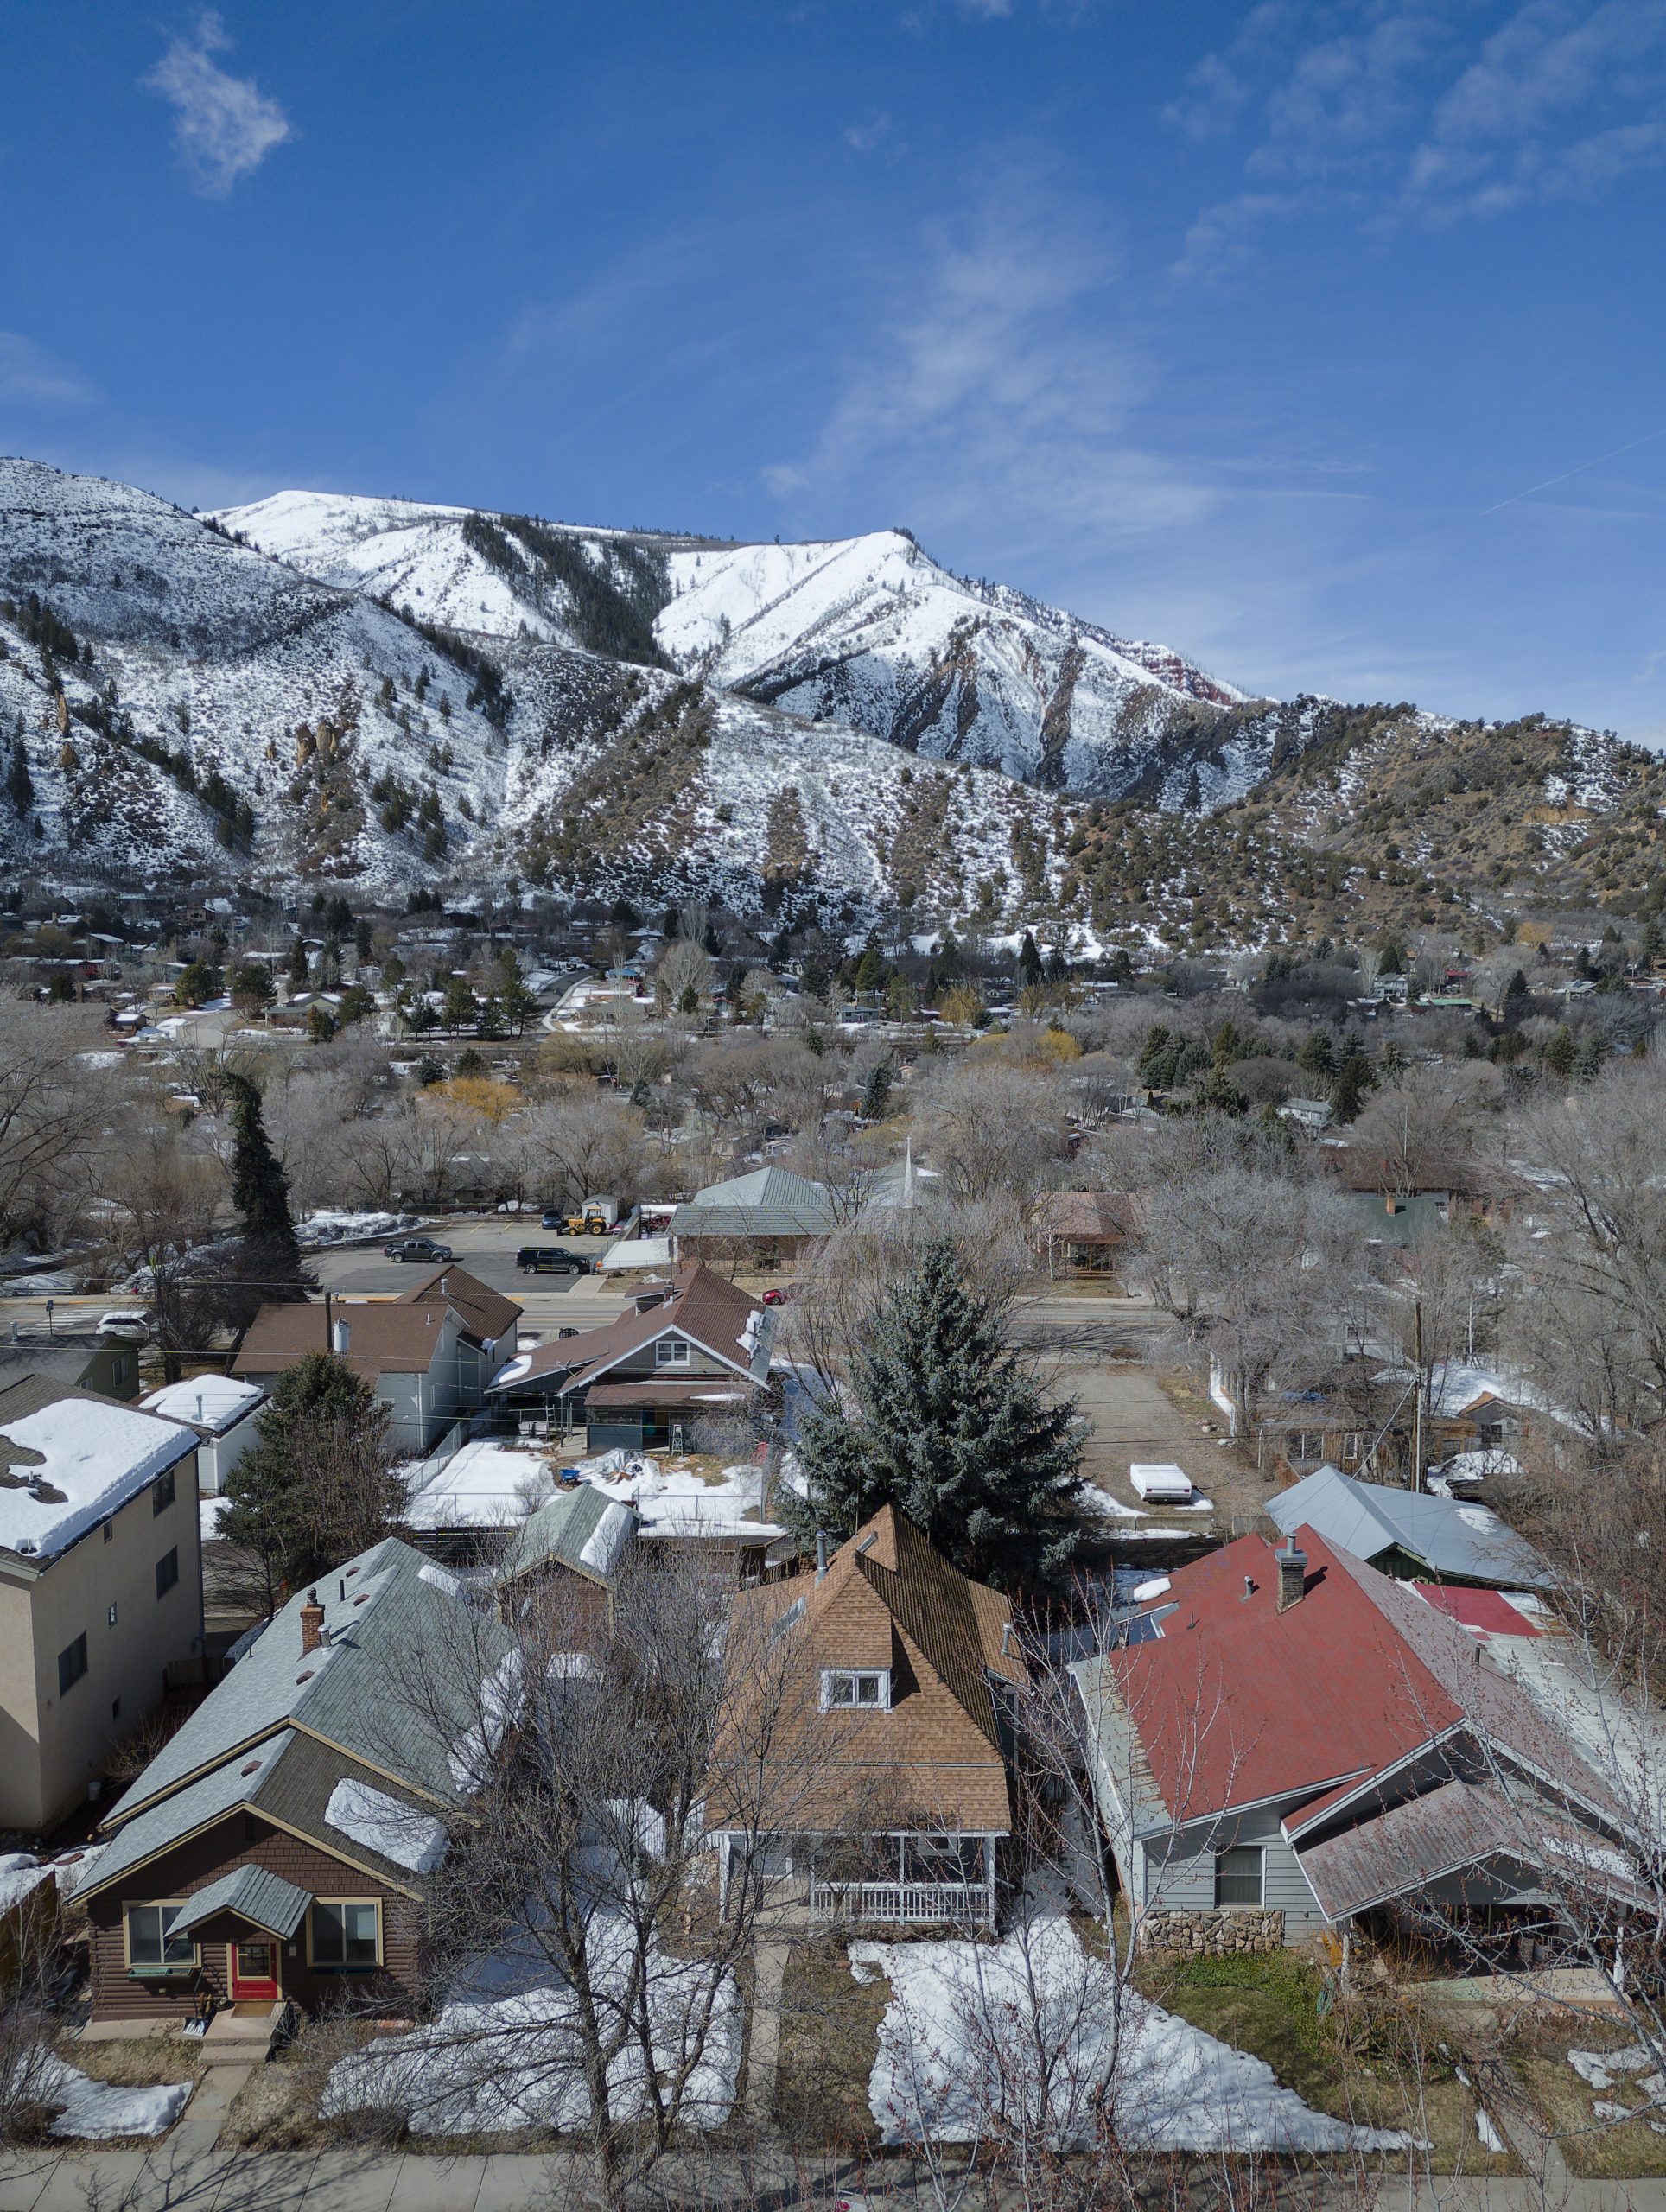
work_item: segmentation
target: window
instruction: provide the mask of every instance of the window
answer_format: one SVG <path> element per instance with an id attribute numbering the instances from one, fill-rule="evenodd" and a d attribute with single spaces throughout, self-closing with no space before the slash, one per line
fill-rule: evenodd
<path id="1" fill-rule="evenodd" d="M 114 1385 L 118 1387 L 125 1383 L 128 1378 L 128 1361 L 126 1354 L 118 1354 L 113 1357 L 111 1364 L 111 1379 Z"/>
<path id="2" fill-rule="evenodd" d="M 660 1366 L 686 1364 L 690 1363 L 690 1347 L 687 1341 L 674 1337 L 659 1339 L 656 1345 L 656 1362 Z"/>
<path id="3" fill-rule="evenodd" d="M 1215 1900 L 1216 1906 L 1260 1906 L 1263 1901 L 1263 1851 L 1260 1847 L 1237 1846 L 1216 1854 Z"/>
<path id="4" fill-rule="evenodd" d="M 159 1599 L 179 1581 L 178 1550 L 175 1547 L 156 1563 L 156 1595 Z"/>
<path id="5" fill-rule="evenodd" d="M 1319 1460 L 1324 1458 L 1324 1437 L 1322 1430 L 1295 1430 L 1287 1433 L 1287 1455 L 1291 1461 Z"/>
<path id="6" fill-rule="evenodd" d="M 87 1673 L 87 1639 L 84 1631 L 59 1656 L 58 1663 L 60 1694 L 63 1694 Z"/>
<path id="7" fill-rule="evenodd" d="M 122 1707 L 122 1699 L 118 1696 L 111 1702 L 111 1721 L 120 1721 Z"/>
<path id="8" fill-rule="evenodd" d="M 153 1515 L 158 1515 L 175 1502 L 175 1473 L 171 1468 L 159 1478 L 153 1487 Z"/>
<path id="9" fill-rule="evenodd" d="M 1350 1463 L 1358 1463 L 1364 1455 L 1364 1438 L 1362 1432 L 1346 1432 L 1343 1438 L 1343 1458 Z"/>
<path id="10" fill-rule="evenodd" d="M 118 1624 L 118 1606 L 113 1601 L 107 1609 L 107 1626 L 113 1628 Z"/>
<path id="11" fill-rule="evenodd" d="M 827 1670 L 823 1675 L 823 1709 L 889 1709 L 889 1670 Z"/>
<path id="12" fill-rule="evenodd" d="M 316 1901 L 309 1915 L 309 1961 L 315 1968 L 346 1971 L 373 1967 L 380 1962 L 379 1910 L 375 1902 Z"/>
<path id="13" fill-rule="evenodd" d="M 111 1520 L 106 1519 L 103 1524 L 103 1538 L 105 1542 L 111 1541 L 113 1535 L 113 1523 Z"/>
<path id="14" fill-rule="evenodd" d="M 191 1969 L 196 1963 L 196 1946 L 188 1936 L 175 1937 L 169 1932 L 183 1905 L 178 1903 L 129 1906 L 126 1910 L 129 1969 L 139 1974 L 165 1974 Z"/>

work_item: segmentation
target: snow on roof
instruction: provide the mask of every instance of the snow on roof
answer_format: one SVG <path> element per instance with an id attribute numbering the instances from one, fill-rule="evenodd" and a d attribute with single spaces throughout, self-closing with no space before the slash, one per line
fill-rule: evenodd
<path id="1" fill-rule="evenodd" d="M 634 1516 L 624 1505 L 611 1501 L 581 1549 L 581 1561 L 604 1575 L 611 1573 L 634 1529 Z"/>
<path id="2" fill-rule="evenodd" d="M 672 1264 L 670 1237 L 617 1240 L 596 1263 L 598 1272 L 638 1271 L 651 1269 L 669 1269 Z"/>
<path id="3" fill-rule="evenodd" d="M 222 1375 L 204 1375 L 163 1386 L 142 1401 L 142 1410 L 167 1419 L 207 1430 L 217 1436 L 226 1433 L 264 1401 L 265 1393 L 257 1385 Z"/>
<path id="4" fill-rule="evenodd" d="M 70 1391 L 41 1406 L 41 1386 L 27 1378 L 0 1395 L 0 1548 L 48 1557 L 60 1553 L 191 1451 L 197 1441 L 191 1431 L 139 1411 Z M 17 1402 L 32 1408 L 8 1420 L 5 1415 Z"/>
<path id="5" fill-rule="evenodd" d="M 542 1458 L 480 1438 L 464 1445 L 448 1461 L 424 1478 L 426 1462 L 402 1470 L 408 1482 L 420 1484 L 411 1493 L 407 1518 L 412 1529 L 425 1530 L 467 1526 L 500 1527 L 523 1522 L 541 1489 L 548 1489 L 549 1470 Z"/>
<path id="6" fill-rule="evenodd" d="M 54 1878 L 54 1869 L 49 1866 L 43 1867 L 33 1854 L 21 1853 L 0 1855 L 0 1914 L 4 1914 L 21 1903 L 42 1884 Z"/>
<path id="7" fill-rule="evenodd" d="M 412 1872 L 424 1874 L 433 1871 L 444 1857 L 448 1839 L 441 1821 L 356 1778 L 345 1777 L 334 1786 L 325 1808 L 325 1824 Z"/>

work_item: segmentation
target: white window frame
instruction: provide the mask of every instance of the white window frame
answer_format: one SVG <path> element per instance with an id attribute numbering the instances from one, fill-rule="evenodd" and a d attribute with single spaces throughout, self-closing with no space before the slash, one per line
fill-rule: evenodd
<path id="1" fill-rule="evenodd" d="M 1364 1459 L 1365 1440 L 1364 1432 L 1344 1432 L 1342 1445 L 1342 1456 L 1344 1459 L 1357 1462 Z"/>
<path id="2" fill-rule="evenodd" d="M 656 1366 L 687 1366 L 691 1361 L 691 1347 L 688 1340 L 669 1336 L 661 1338 L 656 1341 Z"/>
<path id="3" fill-rule="evenodd" d="M 821 1681 L 821 1704 L 823 1711 L 861 1712 L 887 1711 L 891 1708 L 891 1671 L 887 1669 L 831 1669 L 823 1670 Z M 863 1686 L 873 1684 L 875 1694 L 870 1697 L 862 1695 Z"/>
<path id="4" fill-rule="evenodd" d="M 1220 1910 L 1253 1910 L 1264 1909 L 1266 1887 L 1266 1853 L 1264 1846 L 1257 1844 L 1236 1844 L 1215 1853 L 1215 1909 Z M 1257 1893 L 1255 1899 L 1223 1899 L 1220 1894 L 1220 1885 L 1224 1862 L 1235 1853 L 1253 1853 L 1257 1866 Z"/>
<path id="5" fill-rule="evenodd" d="M 1312 1459 L 1322 1461 L 1325 1458 L 1324 1441 L 1325 1433 L 1322 1428 L 1311 1429 L 1303 1428 L 1287 1432 L 1287 1457 L 1293 1462 Z M 1312 1452 L 1305 1448 L 1312 1440 L 1317 1440 L 1317 1448 Z"/>

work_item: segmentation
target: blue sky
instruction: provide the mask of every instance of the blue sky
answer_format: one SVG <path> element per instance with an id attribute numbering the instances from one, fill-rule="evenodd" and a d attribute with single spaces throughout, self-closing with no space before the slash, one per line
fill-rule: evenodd
<path id="1" fill-rule="evenodd" d="M 1159 637 L 1249 688 L 1397 699 L 1489 717 L 1541 708 L 1666 744 L 1666 0 L 1287 0 L 1175 7 L 1127 0 L 287 0 L 172 13 L 119 0 L 10 0 L 0 156 L 0 446 L 211 505 L 302 484 L 750 537 L 824 537 L 905 522 L 945 565 L 1015 583 L 1131 634 Z"/>

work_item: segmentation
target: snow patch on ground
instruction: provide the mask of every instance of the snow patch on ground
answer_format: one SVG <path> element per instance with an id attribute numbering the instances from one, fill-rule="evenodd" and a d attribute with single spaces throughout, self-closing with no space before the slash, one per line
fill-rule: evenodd
<path id="1" fill-rule="evenodd" d="M 991 1946 L 963 1941 L 896 1943 L 856 1941 L 848 1946 L 852 1971 L 861 1981 L 881 1974 L 892 1987 L 869 2088 L 870 2107 L 887 2144 L 975 2141 L 1002 2125 L 1040 2126 L 1046 2119 L 1058 2149 L 1089 2147 L 1103 2127 L 1102 2094 L 1114 2082 L 1112 2119 L 1122 2141 L 1159 2150 L 1402 2150 L 1409 2141 L 1402 2132 L 1357 2127 L 1316 2111 L 1278 2082 L 1265 2062 L 1234 2050 L 1120 1986 L 1113 1966 L 1087 1953 L 1067 1920 L 1046 1917 Z M 1047 2054 L 1051 2094 L 1043 2110 L 1038 2053 Z"/>
<path id="2" fill-rule="evenodd" d="M 190 2097 L 194 2084 L 189 2082 L 143 2088 L 117 2088 L 92 2079 L 54 2056 L 44 2060 L 39 2078 L 41 2102 L 62 2107 L 48 2132 L 55 2137 L 89 2140 L 161 2135 L 175 2124 Z"/>

